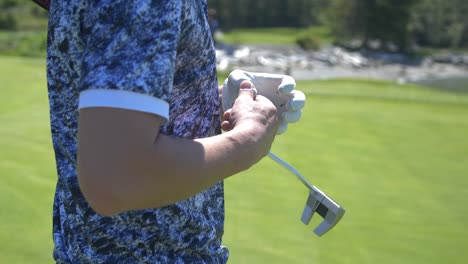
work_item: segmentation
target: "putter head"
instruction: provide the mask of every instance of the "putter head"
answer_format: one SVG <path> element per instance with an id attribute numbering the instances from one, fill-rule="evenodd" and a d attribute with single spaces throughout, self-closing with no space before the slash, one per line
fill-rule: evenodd
<path id="1" fill-rule="evenodd" d="M 338 223 L 345 213 L 345 209 L 343 208 L 315 186 L 312 186 L 301 219 L 304 224 L 308 225 L 314 213 L 316 212 L 325 219 L 314 230 L 315 235 L 321 236 L 334 227 Z"/>

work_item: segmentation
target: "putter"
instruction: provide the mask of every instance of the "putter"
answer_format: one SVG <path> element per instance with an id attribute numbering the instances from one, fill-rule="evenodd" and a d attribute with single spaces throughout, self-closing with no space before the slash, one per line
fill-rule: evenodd
<path id="1" fill-rule="evenodd" d="M 241 81 L 250 80 L 254 86 L 254 92 L 268 98 L 274 104 L 277 109 L 284 111 L 280 120 L 280 124 L 277 134 L 281 134 L 287 129 L 288 123 L 293 123 L 299 120 L 301 113 L 300 111 L 304 106 L 306 98 L 302 92 L 293 90 L 296 85 L 295 81 L 291 76 L 265 73 L 256 73 L 239 70 L 233 70 L 225 81 L 223 86 L 222 101 L 223 110 L 225 111 L 232 107 L 239 94 Z M 316 235 L 321 236 L 334 227 L 344 215 L 345 210 L 319 189 L 311 184 L 295 169 L 277 156 L 270 152 L 269 157 L 294 174 L 309 190 L 309 195 L 301 219 L 304 224 L 308 225 L 315 211 L 324 219 L 314 231 Z"/>
<path id="2" fill-rule="evenodd" d="M 311 219 L 316 211 L 324 220 L 314 229 L 314 233 L 318 236 L 321 236 L 334 227 L 342 218 L 345 212 L 344 208 L 334 201 L 318 188 L 310 184 L 302 174 L 300 174 L 297 170 L 277 156 L 271 152 L 269 152 L 268 156 L 280 165 L 288 170 L 298 178 L 309 190 L 309 195 L 302 215 L 301 220 L 305 225 L 309 224 Z"/>

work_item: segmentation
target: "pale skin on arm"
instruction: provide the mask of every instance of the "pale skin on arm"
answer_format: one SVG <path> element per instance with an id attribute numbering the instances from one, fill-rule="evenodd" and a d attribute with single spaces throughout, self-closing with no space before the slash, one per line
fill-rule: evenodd
<path id="1" fill-rule="evenodd" d="M 252 92 L 241 90 L 241 94 L 223 123 L 223 128 L 229 131 L 220 135 L 195 140 L 172 137 L 158 133 L 163 119 L 156 115 L 134 111 L 112 108 L 88 108 L 80 110 L 79 125 L 78 177 L 81 190 L 91 207 L 97 212 L 104 215 L 111 215 L 130 210 L 160 207 L 186 199 L 228 177 L 252 166 L 268 153 L 275 135 L 278 124 L 276 109 L 268 99 L 259 96 L 253 101 Z"/>

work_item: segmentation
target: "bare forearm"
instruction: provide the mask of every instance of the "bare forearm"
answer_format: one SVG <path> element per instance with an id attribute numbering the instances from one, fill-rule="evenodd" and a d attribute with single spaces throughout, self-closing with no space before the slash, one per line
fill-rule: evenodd
<path id="1" fill-rule="evenodd" d="M 126 204 L 123 209 L 136 209 L 157 207 L 177 202 L 196 194 L 220 181 L 249 167 L 257 161 L 256 155 L 248 142 L 240 142 L 233 131 L 220 135 L 202 139 L 193 140 L 170 137 L 165 135 L 160 135 L 151 149 L 147 152 L 142 154 L 147 157 L 136 158 L 135 163 L 140 165 L 134 167 L 135 176 L 129 178 L 124 174 L 121 178 L 122 182 L 117 186 L 133 186 L 122 191 Z M 130 180 L 129 184 L 124 183 Z"/>
<path id="2" fill-rule="evenodd" d="M 183 200 L 203 190 L 236 173 L 246 169 L 256 162 L 262 154 L 254 149 L 255 144 L 240 129 L 211 137 L 195 140 L 172 137 L 160 134 L 155 138 L 150 128 L 138 127 L 134 130 L 130 130 L 127 126 L 114 125 L 113 131 L 120 131 L 111 135 L 95 137 L 86 133 L 89 127 L 83 123 L 79 130 L 81 135 L 78 167 L 79 171 L 79 180 L 82 191 L 92 207 L 100 213 L 108 215 L 130 210 L 159 207 Z M 112 124 L 93 123 L 88 125 L 94 130 L 99 129 L 100 125 L 111 126 Z M 133 116 L 128 118 L 134 122 L 133 128 L 141 123 Z M 138 134 L 132 134 L 132 131 L 143 131 Z M 88 113 L 83 111 L 84 118 Z"/>

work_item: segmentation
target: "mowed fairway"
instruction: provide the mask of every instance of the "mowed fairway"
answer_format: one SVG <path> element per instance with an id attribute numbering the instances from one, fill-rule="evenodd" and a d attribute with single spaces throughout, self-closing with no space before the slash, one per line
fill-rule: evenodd
<path id="1" fill-rule="evenodd" d="M 459 96 L 414 86 L 404 86 L 383 82 L 359 80 L 337 80 L 314 82 L 300 82 L 297 87 L 306 93 L 308 101 L 300 123 L 291 125 L 286 134 L 278 137 L 272 151 L 293 165 L 313 183 L 345 207 L 347 211 L 341 223 L 325 236 L 318 238 L 311 232 L 320 219 L 316 216 L 310 226 L 302 225 L 300 218 L 307 196 L 307 190 L 294 177 L 267 158 L 251 169 L 226 181 L 226 222 L 224 242 L 231 250 L 230 263 L 465 263 L 468 258 L 468 210 L 466 204 L 468 197 L 468 95 Z M 43 60 L 0 57 L 0 224 L 0 263 L 52 263 L 51 211 L 56 176 L 49 130 L 47 96 L 45 84 L 45 67 Z"/>
<path id="2" fill-rule="evenodd" d="M 44 59 L 31 59 L 0 57 L 0 263 L 52 263 L 52 236 L 51 232 L 52 220 L 52 205 L 56 175 L 50 132 Z"/>

